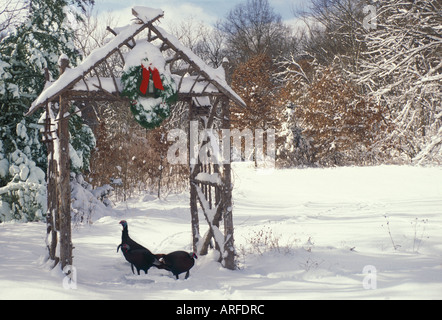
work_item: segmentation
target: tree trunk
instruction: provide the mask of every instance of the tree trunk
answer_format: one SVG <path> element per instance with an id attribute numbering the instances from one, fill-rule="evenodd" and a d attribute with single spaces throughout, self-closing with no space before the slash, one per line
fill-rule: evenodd
<path id="1" fill-rule="evenodd" d="M 58 240 L 57 233 L 58 226 L 57 225 L 58 206 L 57 183 L 56 181 L 57 177 L 57 164 L 54 155 L 54 136 L 52 132 L 54 130 L 53 123 L 52 112 L 48 104 L 46 107 L 46 117 L 44 138 L 47 148 L 48 158 L 47 181 L 47 214 L 46 218 L 47 230 L 46 243 L 48 250 L 49 259 L 54 261 L 53 268 L 59 263 L 59 257 L 56 256 L 56 249 Z"/>
<path id="2" fill-rule="evenodd" d="M 232 194 L 231 171 L 231 150 L 229 150 L 229 155 L 228 159 L 223 159 L 226 161 L 223 165 L 223 186 L 221 198 L 223 208 L 224 230 L 224 249 L 223 264 L 225 268 L 233 270 L 236 268 L 235 259 L 234 237 L 233 236 L 234 230 L 232 208 Z M 223 124 L 222 125 L 224 129 L 230 129 L 230 108 L 228 99 L 225 99 L 222 103 Z M 226 137 L 223 137 L 224 140 Z"/>
<path id="3" fill-rule="evenodd" d="M 59 206 L 59 225 L 60 254 L 61 268 L 63 269 L 67 266 L 73 264 L 72 249 L 73 251 L 71 233 L 71 209 L 70 170 L 69 141 L 69 100 L 62 98 L 64 97 L 60 95 L 59 106 L 58 126 L 57 130 L 59 142 L 59 167 L 58 184 Z M 64 59 L 61 66 L 61 75 L 67 66 L 67 65 Z"/>
<path id="4" fill-rule="evenodd" d="M 192 131 L 190 123 L 192 121 L 195 119 L 194 111 L 192 105 L 192 100 L 190 99 L 188 100 L 189 110 L 189 121 L 188 144 L 188 160 L 190 175 L 189 179 L 190 183 L 190 204 L 191 222 L 193 246 L 193 252 L 200 254 L 198 250 L 200 237 L 199 228 L 198 205 L 197 202 L 197 192 L 196 187 L 193 183 L 193 179 L 195 178 L 199 171 L 199 163 L 191 164 L 191 154 L 192 156 L 191 148 L 193 147 L 192 138 Z"/>

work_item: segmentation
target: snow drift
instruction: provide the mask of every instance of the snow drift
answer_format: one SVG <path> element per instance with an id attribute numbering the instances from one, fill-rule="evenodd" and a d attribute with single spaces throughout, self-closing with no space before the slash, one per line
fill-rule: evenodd
<path id="1" fill-rule="evenodd" d="M 188 194 L 170 196 L 164 201 L 145 195 L 120 204 L 106 215 L 100 214 L 92 225 L 78 225 L 73 229 L 74 263 L 77 278 L 76 289 L 65 289 L 61 272 L 57 269 L 50 271 L 41 259 L 45 255 L 44 240 L 46 226 L 42 223 L 0 223 L 0 299 L 242 299 L 440 299 L 442 295 L 442 233 L 442 167 L 385 166 L 357 168 L 266 170 L 256 170 L 248 164 L 233 164 L 235 242 L 239 269 L 234 271 L 223 269 L 212 254 L 198 258 L 188 280 L 175 280 L 172 274 L 162 270 L 150 269 L 148 275 L 132 276 L 129 265 L 116 249 L 121 239 L 121 227 L 118 223 L 122 218 L 128 221 L 132 238 L 156 253 L 166 253 L 176 250 L 191 250 L 191 239 Z"/>

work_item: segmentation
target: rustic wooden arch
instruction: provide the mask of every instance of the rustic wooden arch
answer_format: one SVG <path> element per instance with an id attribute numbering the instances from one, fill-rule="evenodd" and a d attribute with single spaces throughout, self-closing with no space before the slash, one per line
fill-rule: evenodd
<path id="1" fill-rule="evenodd" d="M 109 59 L 119 59 L 124 65 L 125 51 L 133 50 L 140 41 L 146 41 L 155 45 L 163 55 L 178 87 L 178 101 L 186 103 L 189 109 L 189 121 L 203 129 L 230 129 L 230 104 L 233 103 L 241 107 L 245 106 L 243 100 L 230 88 L 225 79 L 224 65 L 217 69 L 209 67 L 189 49 L 184 46 L 174 37 L 158 26 L 157 21 L 164 16 L 164 11 L 143 7 L 135 7 L 131 10 L 136 20 L 133 24 L 117 30 L 107 29 L 116 36 L 105 45 L 94 51 L 76 68 L 68 69 L 68 60 L 60 57 L 60 77 L 55 81 L 50 82 L 48 76 L 45 89 L 30 107 L 27 116 L 42 108 L 46 108 L 46 118 L 44 136 L 48 149 L 48 162 L 47 187 L 48 191 L 47 234 L 47 244 L 50 258 L 56 263 L 60 262 L 62 269 L 73 264 L 72 251 L 70 201 L 70 177 L 68 120 L 71 101 L 118 101 L 129 105 L 129 100 L 119 94 L 122 90 L 119 75 L 110 66 Z M 235 269 L 232 209 L 232 190 L 230 160 L 230 151 L 227 160 L 215 163 L 190 162 L 190 208 L 193 244 L 193 250 L 201 255 L 206 254 L 213 240 L 215 248 L 219 253 L 219 260 L 225 268 Z M 198 203 L 209 227 L 207 232 L 201 236 L 199 229 Z M 209 137 L 197 147 L 202 148 L 211 141 Z M 224 233 L 220 231 L 220 224 L 223 220 L 224 226 Z M 59 257 L 56 252 L 59 245 Z M 195 151 L 189 150 L 189 154 Z"/>

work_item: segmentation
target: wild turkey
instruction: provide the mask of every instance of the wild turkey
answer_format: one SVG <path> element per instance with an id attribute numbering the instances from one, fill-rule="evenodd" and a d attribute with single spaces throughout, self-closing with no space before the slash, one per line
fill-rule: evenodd
<path id="1" fill-rule="evenodd" d="M 121 224 L 123 228 L 122 233 L 122 240 L 120 245 L 119 246 L 119 247 L 124 244 L 128 244 L 130 246 L 131 250 L 144 249 L 148 249 L 131 239 L 128 233 L 128 225 L 126 221 L 124 220 L 122 220 L 118 223 Z M 118 253 L 118 248 L 117 251 Z"/>
<path id="2" fill-rule="evenodd" d="M 186 272 L 185 280 L 189 277 L 189 271 L 194 265 L 194 258 L 198 258 L 195 253 L 190 253 L 183 251 L 176 251 L 166 255 L 160 254 L 155 255 L 159 261 L 163 264 L 161 265 L 155 266 L 159 269 L 165 269 L 172 272 L 176 277 L 176 279 L 179 279 L 179 274 Z"/>
<path id="3" fill-rule="evenodd" d="M 161 265 L 157 258 L 146 248 L 133 240 L 129 237 L 128 230 L 128 226 L 127 221 L 123 220 L 119 222 L 123 226 L 122 235 L 122 242 L 117 248 L 117 253 L 120 247 L 125 248 L 125 250 L 121 249 L 125 258 L 131 265 L 132 272 L 135 273 L 133 266 L 135 265 L 137 269 L 138 275 L 140 274 L 139 270 L 144 270 L 146 274 L 148 269 L 153 265 Z M 144 266 L 144 268 L 139 268 L 136 266 Z"/>
<path id="4" fill-rule="evenodd" d="M 131 265 L 132 272 L 134 273 L 134 265 L 136 269 L 139 276 L 142 269 L 147 275 L 149 269 L 154 265 L 160 266 L 161 264 L 155 256 L 147 249 L 133 249 L 127 244 L 123 244 L 118 246 L 117 251 L 121 247 L 124 255 L 126 259 Z"/>

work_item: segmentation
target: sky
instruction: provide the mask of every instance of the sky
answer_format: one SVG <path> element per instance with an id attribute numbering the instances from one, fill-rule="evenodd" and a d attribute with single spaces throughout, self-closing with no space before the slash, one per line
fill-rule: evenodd
<path id="1" fill-rule="evenodd" d="M 122 0 L 95 0 L 95 7 L 99 15 L 110 13 L 118 19 L 119 25 L 126 24 L 132 19 L 131 10 L 132 6 L 143 6 L 163 9 L 165 13 L 164 23 L 178 24 L 182 21 L 191 17 L 195 20 L 204 22 L 212 26 L 218 20 L 224 18 L 229 11 L 237 5 L 247 0 Z M 297 9 L 308 1 L 296 0 L 269 0 L 270 5 L 274 8 L 275 12 L 280 14 L 285 22 L 292 23 L 296 20 L 293 12 L 293 8 Z"/>

